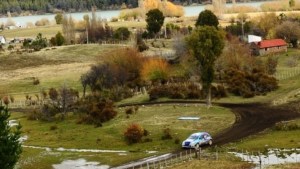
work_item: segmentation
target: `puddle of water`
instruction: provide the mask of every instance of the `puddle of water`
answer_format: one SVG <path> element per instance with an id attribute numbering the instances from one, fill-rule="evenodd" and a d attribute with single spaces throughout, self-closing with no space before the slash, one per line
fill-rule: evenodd
<path id="1" fill-rule="evenodd" d="M 199 117 L 179 117 L 178 120 L 199 120 L 201 118 Z"/>
<path id="2" fill-rule="evenodd" d="M 23 143 L 24 142 L 28 140 L 28 136 L 27 135 L 23 135 L 25 136 L 21 136 L 19 139 L 19 142 Z"/>
<path id="3" fill-rule="evenodd" d="M 277 149 L 269 149 L 267 152 L 258 154 L 244 153 L 230 152 L 230 153 L 235 155 L 235 156 L 240 158 L 244 161 L 247 161 L 258 165 L 257 169 L 261 163 L 262 168 L 263 167 L 270 165 L 280 164 L 289 163 L 295 163 L 300 162 L 300 149 L 281 149 L 283 150 Z"/>
<path id="4" fill-rule="evenodd" d="M 8 124 L 11 128 L 12 127 L 19 125 L 20 124 L 16 121 L 18 120 L 9 120 Z"/>
<path id="5" fill-rule="evenodd" d="M 90 149 L 72 149 L 60 148 L 55 149 L 58 151 L 76 152 L 86 152 L 101 153 L 125 153 L 128 151 L 116 150 L 106 150 Z"/>
<path id="6" fill-rule="evenodd" d="M 31 146 L 23 145 L 23 147 L 28 148 L 36 149 L 40 149 L 50 152 L 48 151 L 52 151 L 52 149 L 48 147 L 43 147 L 35 146 Z"/>
<path id="7" fill-rule="evenodd" d="M 127 156 L 127 154 L 125 153 L 120 153 L 117 155 L 122 156 Z"/>
<path id="8" fill-rule="evenodd" d="M 64 152 L 84 152 L 101 153 L 127 153 L 127 151 L 119 150 L 107 150 L 91 149 L 71 149 L 61 148 L 63 147 L 59 148 L 53 148 L 45 147 L 35 146 L 31 146 L 23 145 L 23 147 L 27 148 L 40 149 L 48 151 L 52 151 L 52 150 Z"/>
<path id="9" fill-rule="evenodd" d="M 101 163 L 97 162 L 89 162 L 84 159 L 78 159 L 76 160 L 66 160 L 64 161 L 60 164 L 56 164 L 52 165 L 54 169 L 107 169 L 110 167 L 107 165 L 98 165 Z"/>
<path id="10" fill-rule="evenodd" d="M 146 151 L 147 154 L 153 154 L 159 152 L 157 151 Z"/>

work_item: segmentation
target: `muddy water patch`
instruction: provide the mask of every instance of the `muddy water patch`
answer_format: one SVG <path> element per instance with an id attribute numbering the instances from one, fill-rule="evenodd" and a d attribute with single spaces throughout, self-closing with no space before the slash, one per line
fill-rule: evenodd
<path id="1" fill-rule="evenodd" d="M 40 149 L 48 151 L 52 151 L 69 152 L 84 152 L 101 153 L 127 153 L 127 151 L 121 150 L 108 150 L 92 149 L 70 149 L 59 147 L 61 148 L 54 148 L 38 146 L 30 146 L 24 145 L 23 147 L 27 148 Z"/>
<path id="2" fill-rule="evenodd" d="M 269 150 L 263 153 L 255 153 L 249 152 L 245 153 L 229 152 L 239 158 L 240 158 L 244 161 L 245 161 L 256 164 L 257 165 L 257 169 L 261 167 L 263 168 L 270 165 L 282 164 L 289 163 L 296 163 L 300 162 L 300 149 L 269 149 Z"/>
<path id="3" fill-rule="evenodd" d="M 9 120 L 8 124 L 10 128 L 11 127 L 18 126 L 19 124 L 17 120 Z"/>
<path id="4" fill-rule="evenodd" d="M 89 162 L 84 159 L 80 158 L 82 159 L 72 160 L 66 160 L 64 161 L 60 164 L 56 164 L 52 165 L 54 169 L 107 169 L 110 167 L 107 165 L 100 165 L 100 163 L 98 162 Z"/>

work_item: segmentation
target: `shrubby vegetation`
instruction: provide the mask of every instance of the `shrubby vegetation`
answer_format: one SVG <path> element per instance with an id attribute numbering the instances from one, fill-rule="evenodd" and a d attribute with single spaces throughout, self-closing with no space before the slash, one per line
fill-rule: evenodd
<path id="1" fill-rule="evenodd" d="M 10 114 L 7 107 L 7 103 L 4 99 L 4 104 L 6 104 L 6 107 L 2 106 L 2 102 L 0 99 L 0 151 L 0 162 L 1 168 L 10 169 L 14 169 L 17 162 L 20 157 L 22 150 L 21 144 L 19 140 L 21 136 L 21 126 L 20 124 L 16 126 L 16 128 L 12 130 L 12 129 L 9 125 L 9 120 Z"/>
<path id="2" fill-rule="evenodd" d="M 145 81 L 149 81 L 153 83 L 166 83 L 168 79 L 169 70 L 168 67 L 169 67 L 167 62 L 165 60 L 161 59 L 151 58 L 153 59 L 147 59 L 147 61 L 145 61 L 141 70 L 141 75 L 142 77 Z"/>
<path id="3" fill-rule="evenodd" d="M 128 143 L 129 144 L 137 143 L 141 141 L 143 136 L 144 136 L 144 130 L 140 125 L 136 124 L 131 124 L 131 126 L 130 124 L 124 133 L 124 136 L 126 140 Z"/>
<path id="4" fill-rule="evenodd" d="M 127 48 L 125 49 L 120 49 L 115 51 L 110 54 L 110 58 L 105 61 L 101 64 L 93 66 L 90 71 L 86 74 L 82 76 L 81 81 L 84 88 L 89 87 L 92 92 L 100 92 L 102 96 L 106 96 L 113 100 L 120 100 L 132 96 L 133 92 L 129 89 L 137 86 L 141 86 L 142 83 L 140 74 L 140 70 L 143 64 L 144 59 L 142 58 L 140 53 L 139 53 L 134 49 Z"/>
<path id="5" fill-rule="evenodd" d="M 78 108 L 77 112 L 80 114 L 80 118 L 78 122 L 78 123 L 93 124 L 97 127 L 101 127 L 103 123 L 108 121 L 112 119 L 117 115 L 117 111 L 115 111 L 113 106 L 113 102 L 109 100 L 107 100 L 96 95 L 91 95 L 86 98 L 78 103 Z"/>
<path id="6" fill-rule="evenodd" d="M 48 46 L 48 42 L 46 38 L 43 37 L 41 33 L 39 33 L 36 38 L 37 39 L 30 41 L 32 40 L 26 39 L 25 39 L 23 43 L 23 47 L 28 49 L 32 49 L 36 51 L 38 51 L 42 49 L 47 47 Z"/>

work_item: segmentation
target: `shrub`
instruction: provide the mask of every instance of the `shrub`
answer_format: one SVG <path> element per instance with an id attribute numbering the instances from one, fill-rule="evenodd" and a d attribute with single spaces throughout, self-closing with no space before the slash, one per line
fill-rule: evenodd
<path id="1" fill-rule="evenodd" d="M 128 107 L 130 108 L 126 108 L 125 113 L 128 115 L 133 114 L 134 111 L 132 107 Z"/>
<path id="2" fill-rule="evenodd" d="M 152 87 L 149 91 L 148 93 L 149 95 L 150 101 L 160 98 L 166 97 L 174 99 L 193 99 L 206 98 L 203 96 L 205 96 L 199 86 L 196 85 L 192 83 L 187 84 L 183 83 L 170 83 L 166 85 L 161 85 Z M 217 94 L 220 95 L 222 94 Z"/>
<path id="3" fill-rule="evenodd" d="M 30 120 L 38 120 L 42 118 L 42 113 L 40 111 L 32 110 L 34 111 L 30 111 L 27 115 L 27 119 Z"/>
<path id="4" fill-rule="evenodd" d="M 6 105 L 8 105 L 10 102 L 10 100 L 8 96 L 4 96 L 2 99 L 3 103 Z"/>
<path id="5" fill-rule="evenodd" d="M 88 98 L 84 101 L 79 102 L 78 111 L 78 112 L 83 113 L 80 118 L 79 123 L 94 124 L 97 126 L 95 127 L 101 127 L 103 123 L 112 119 L 117 115 L 117 110 L 116 112 L 113 108 L 113 102 L 109 100 L 105 100 L 103 99 L 100 101 L 94 98 Z"/>
<path id="6" fill-rule="evenodd" d="M 10 51 L 14 49 L 14 46 L 13 45 L 9 45 L 8 48 L 9 52 Z"/>
<path id="7" fill-rule="evenodd" d="M 276 124 L 273 128 L 273 130 L 278 131 L 287 131 L 298 130 L 300 129 L 300 125 L 297 124 L 293 122 L 289 123 L 290 122 L 280 122 Z"/>
<path id="8" fill-rule="evenodd" d="M 171 130 L 169 128 L 165 128 L 163 131 L 163 136 L 161 138 L 163 139 L 161 140 L 172 139 Z"/>
<path id="9" fill-rule="evenodd" d="M 145 129 L 144 130 L 143 136 L 144 134 L 144 136 L 148 136 L 149 135 L 149 131 Z"/>
<path id="10" fill-rule="evenodd" d="M 160 59 L 148 59 L 144 64 L 141 71 L 142 78 L 147 81 L 156 82 L 163 82 L 167 80 L 169 75 L 169 66 L 167 62 L 167 61 Z"/>
<path id="11" fill-rule="evenodd" d="M 40 83 L 39 79 L 34 77 L 33 80 L 33 85 L 39 85 Z"/>
<path id="12" fill-rule="evenodd" d="M 142 35 L 138 33 L 136 36 L 136 48 L 140 51 L 138 52 L 142 52 L 149 49 L 149 48 L 143 40 L 142 37 Z"/>
<path id="13" fill-rule="evenodd" d="M 127 27 L 121 27 L 119 28 L 114 32 L 113 37 L 114 39 L 121 40 L 128 40 L 128 39 L 130 36 L 130 32 Z"/>
<path id="14" fill-rule="evenodd" d="M 174 142 L 176 144 L 180 144 L 180 139 L 178 138 L 176 138 Z"/>
<path id="15" fill-rule="evenodd" d="M 245 98 L 254 97 L 252 96 L 259 95 L 263 95 L 269 92 L 276 90 L 278 86 L 277 80 L 273 77 L 266 74 L 260 70 L 254 68 L 251 72 L 243 71 L 235 69 L 229 69 L 231 70 L 227 71 L 225 80 L 228 87 L 229 92 L 233 93 L 234 95 L 241 96 Z"/>
<path id="16" fill-rule="evenodd" d="M 36 21 L 35 25 L 38 26 L 45 26 L 50 24 L 50 22 L 47 18 L 43 18 L 40 20 Z"/>
<path id="17" fill-rule="evenodd" d="M 50 125 L 50 130 L 54 130 L 58 129 L 57 125 L 52 125 L 51 127 Z"/>
<path id="18" fill-rule="evenodd" d="M 128 143 L 131 144 L 140 142 L 143 136 L 144 132 L 143 128 L 139 125 L 137 124 L 131 124 L 126 130 L 124 133 L 125 138 Z"/>

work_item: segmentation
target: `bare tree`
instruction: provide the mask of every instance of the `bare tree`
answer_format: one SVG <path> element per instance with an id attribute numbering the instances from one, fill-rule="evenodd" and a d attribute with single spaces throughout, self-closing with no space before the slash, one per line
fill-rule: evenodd
<path id="1" fill-rule="evenodd" d="M 298 40 L 300 37 L 300 26 L 298 22 L 286 21 L 283 22 L 283 23 L 277 26 L 275 30 L 276 32 L 276 37 L 281 38 L 286 40 L 287 42 L 292 44 L 292 46 L 296 48 L 298 45 Z"/>
<path id="2" fill-rule="evenodd" d="M 63 32 L 65 38 L 66 44 L 71 44 L 75 43 L 75 24 L 73 19 L 72 16 L 70 16 L 64 15 L 62 22 L 62 26 Z"/>

